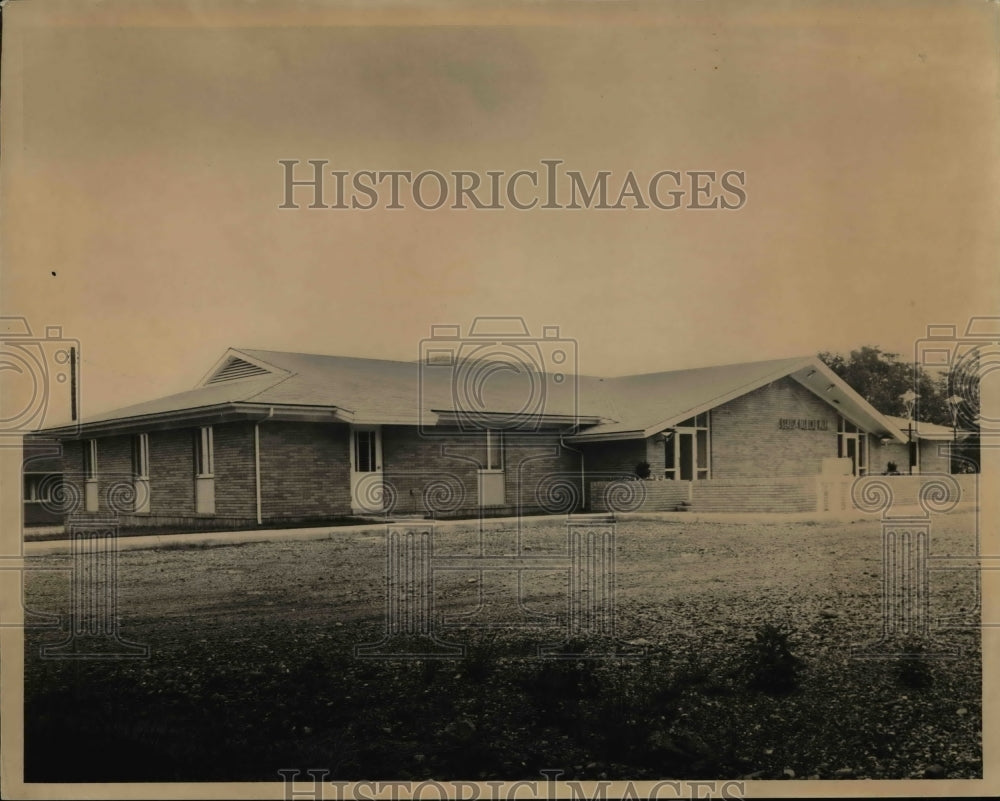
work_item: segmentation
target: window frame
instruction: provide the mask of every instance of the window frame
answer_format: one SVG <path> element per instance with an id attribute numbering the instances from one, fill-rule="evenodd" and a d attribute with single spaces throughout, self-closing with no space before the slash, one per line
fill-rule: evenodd
<path id="1" fill-rule="evenodd" d="M 847 420 L 843 415 L 838 415 L 837 442 L 837 452 L 838 458 L 847 458 L 852 460 L 852 476 L 861 477 L 868 475 L 869 470 L 870 450 L 869 435 L 867 431 Z M 848 441 L 854 441 L 854 454 L 853 459 L 849 453 Z"/>
<path id="2" fill-rule="evenodd" d="M 194 442 L 195 452 L 194 457 L 195 477 L 200 478 L 214 478 L 214 436 L 213 425 L 199 427 L 195 434 Z"/>
<path id="3" fill-rule="evenodd" d="M 357 473 L 373 473 L 378 472 L 378 431 L 374 428 L 356 428 L 353 432 L 353 471 Z M 366 464 L 366 468 L 362 470 L 362 455 Z M 365 442 L 365 448 L 361 447 L 363 438 Z"/>
<path id="4" fill-rule="evenodd" d="M 664 443 L 665 453 L 664 479 L 669 480 L 710 480 L 712 473 L 712 440 L 711 409 L 686 419 L 672 428 L 671 435 Z M 684 447 L 681 437 L 691 437 L 690 465 L 683 464 L 682 451 Z M 690 468 L 691 478 L 685 479 L 680 476 Z M 699 466 L 699 459 L 704 454 L 704 466 Z M 705 432 L 703 437 L 699 437 L 700 432 Z"/>
<path id="5" fill-rule="evenodd" d="M 485 429 L 485 455 L 483 471 L 488 472 L 503 472 L 505 468 L 505 444 L 502 430 L 496 429 Z"/>
<path id="6" fill-rule="evenodd" d="M 24 475 L 24 480 L 23 503 L 46 503 L 51 501 L 51 498 L 53 486 L 45 482 L 53 474 L 40 474 L 28 473 Z"/>
<path id="7" fill-rule="evenodd" d="M 132 445 L 132 471 L 134 479 L 149 479 L 149 434 L 144 432 L 134 435 Z"/>
<path id="8" fill-rule="evenodd" d="M 97 439 L 84 440 L 82 456 L 83 460 L 83 475 L 85 481 L 96 481 L 98 478 L 98 456 Z"/>

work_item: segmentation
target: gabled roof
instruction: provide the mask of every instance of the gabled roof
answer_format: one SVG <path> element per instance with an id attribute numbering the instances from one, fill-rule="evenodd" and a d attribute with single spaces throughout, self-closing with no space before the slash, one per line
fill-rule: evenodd
<path id="1" fill-rule="evenodd" d="M 184 422 L 192 425 L 201 416 L 206 422 L 273 415 L 364 424 L 433 424 L 439 418 L 449 419 L 457 409 L 475 408 L 501 415 L 538 415 L 557 424 L 597 423 L 598 416 L 580 416 L 577 404 L 579 377 L 525 371 L 500 362 L 469 362 L 460 366 L 430 365 L 421 370 L 420 363 L 315 354 L 230 348 L 193 390 L 91 416 L 74 426 L 46 429 L 51 436 L 73 436 L 107 430 L 132 430 L 142 425 Z"/>
<path id="2" fill-rule="evenodd" d="M 583 432 L 577 439 L 612 439 L 650 436 L 686 419 L 787 375 L 811 359 L 805 357 L 792 358 L 634 375 L 605 379 L 603 391 L 607 398 L 604 408 L 610 420 Z"/>
<path id="3" fill-rule="evenodd" d="M 607 405 L 612 419 L 567 438 L 572 442 L 603 441 L 651 436 L 695 416 L 782 378 L 789 377 L 835 408 L 847 419 L 870 432 L 906 441 L 897 427 L 853 390 L 816 356 L 799 357 L 627 376 L 605 380 L 606 393 L 613 401 Z"/>
<path id="4" fill-rule="evenodd" d="M 409 362 L 251 349 L 229 349 L 195 389 L 89 417 L 77 426 L 47 429 L 49 436 L 71 436 L 139 429 L 153 425 L 165 427 L 271 416 L 320 421 L 410 425 L 452 422 L 462 410 L 493 413 L 499 417 L 521 414 L 540 417 L 554 424 L 576 426 L 578 433 L 569 439 L 580 442 L 649 437 L 682 421 L 786 376 L 794 379 L 867 431 L 905 441 L 897 427 L 860 397 L 816 357 L 802 357 L 610 378 L 534 371 L 503 361 L 460 361 L 454 364 Z"/>

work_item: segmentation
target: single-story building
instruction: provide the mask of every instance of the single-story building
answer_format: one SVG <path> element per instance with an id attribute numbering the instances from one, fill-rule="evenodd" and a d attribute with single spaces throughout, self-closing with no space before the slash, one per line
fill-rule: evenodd
<path id="1" fill-rule="evenodd" d="M 817 358 L 811 356 L 604 379 L 536 368 L 530 347 L 524 360 L 480 358 L 440 349 L 408 362 L 234 348 L 227 351 L 192 390 L 102 414 L 38 434 L 62 442 L 63 497 L 67 514 L 116 514 L 123 524 L 223 528 L 390 514 L 454 516 L 616 509 L 615 497 L 633 495 L 630 508 L 780 511 L 816 509 L 817 476 L 882 473 L 891 453 L 906 452 L 907 439 L 898 422 L 879 413 Z"/>
<path id="2" fill-rule="evenodd" d="M 922 421 L 913 421 L 893 416 L 887 416 L 906 436 L 908 443 L 886 442 L 879 450 L 877 459 L 873 461 L 873 472 L 891 473 L 890 464 L 895 466 L 897 472 L 904 474 L 949 473 L 953 472 L 954 443 L 966 439 L 970 433 L 949 427 Z"/>

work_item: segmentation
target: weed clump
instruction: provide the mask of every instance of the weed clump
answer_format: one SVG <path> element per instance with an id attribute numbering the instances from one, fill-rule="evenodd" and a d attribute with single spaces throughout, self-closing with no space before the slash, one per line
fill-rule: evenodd
<path id="1" fill-rule="evenodd" d="M 748 687 L 773 695 L 784 695 L 792 692 L 798 688 L 803 666 L 802 660 L 793 653 L 789 630 L 783 626 L 767 623 L 757 629 L 752 640 L 746 644 L 743 656 L 743 667 Z"/>
<path id="2" fill-rule="evenodd" d="M 904 644 L 902 651 L 897 657 L 894 670 L 897 681 L 906 688 L 916 690 L 927 688 L 932 684 L 932 675 L 923 645 L 918 642 L 910 642 Z"/>

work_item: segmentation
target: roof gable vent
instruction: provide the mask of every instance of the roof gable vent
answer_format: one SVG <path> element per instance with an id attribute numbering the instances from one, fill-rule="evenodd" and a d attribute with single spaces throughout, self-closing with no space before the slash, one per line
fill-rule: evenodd
<path id="1" fill-rule="evenodd" d="M 209 385 L 246 378 L 271 374 L 268 370 L 237 357 L 232 357 L 205 383 Z"/>

